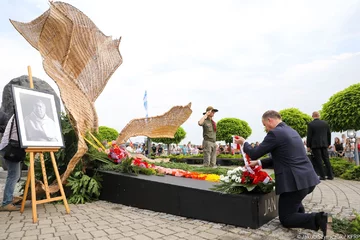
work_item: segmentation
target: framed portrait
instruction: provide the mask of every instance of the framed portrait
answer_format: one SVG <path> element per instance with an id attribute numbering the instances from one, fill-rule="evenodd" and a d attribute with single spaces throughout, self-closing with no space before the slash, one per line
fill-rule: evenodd
<path id="1" fill-rule="evenodd" d="M 61 129 L 60 118 L 56 107 L 54 95 L 31 89 L 13 85 L 12 88 L 16 117 L 18 129 L 19 141 L 22 148 L 33 147 L 64 147 L 63 137 Z"/>

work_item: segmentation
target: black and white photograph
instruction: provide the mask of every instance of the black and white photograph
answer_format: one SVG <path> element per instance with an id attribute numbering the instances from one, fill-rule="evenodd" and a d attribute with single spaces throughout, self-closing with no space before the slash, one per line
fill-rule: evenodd
<path id="1" fill-rule="evenodd" d="M 63 147 L 64 145 L 61 130 L 59 116 L 56 108 L 54 95 L 30 89 L 14 86 L 13 87 L 13 93 L 18 126 L 20 142 L 22 147 Z"/>

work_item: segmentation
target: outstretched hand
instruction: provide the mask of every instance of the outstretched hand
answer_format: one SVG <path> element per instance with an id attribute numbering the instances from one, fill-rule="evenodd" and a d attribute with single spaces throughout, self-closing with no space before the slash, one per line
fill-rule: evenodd
<path id="1" fill-rule="evenodd" d="M 238 137 L 237 139 L 234 139 L 234 142 L 237 144 L 243 145 L 243 144 L 245 141 L 246 140 L 242 137 Z"/>

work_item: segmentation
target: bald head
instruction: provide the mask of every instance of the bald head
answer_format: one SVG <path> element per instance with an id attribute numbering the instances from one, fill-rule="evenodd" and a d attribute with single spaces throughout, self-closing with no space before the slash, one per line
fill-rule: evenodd
<path id="1" fill-rule="evenodd" d="M 320 116 L 319 112 L 316 111 L 312 113 L 312 118 L 316 119 L 314 118 L 320 118 Z"/>

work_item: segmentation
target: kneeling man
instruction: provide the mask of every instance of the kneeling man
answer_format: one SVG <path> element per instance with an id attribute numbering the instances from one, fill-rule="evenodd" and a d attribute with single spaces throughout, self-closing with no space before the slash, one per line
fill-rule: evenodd
<path id="1" fill-rule="evenodd" d="M 312 165 L 307 156 L 305 150 L 301 137 L 296 131 L 282 122 L 280 114 L 272 109 L 263 114 L 262 121 L 268 133 L 264 139 L 258 147 L 254 148 L 241 137 L 234 141 L 238 144 L 243 145 L 244 152 L 249 155 L 251 159 L 257 159 L 271 152 L 271 158 L 262 160 L 251 161 L 251 166 L 262 165 L 263 167 L 274 166 L 276 189 L 276 194 L 280 195 L 279 200 L 279 218 L 282 225 L 287 228 L 303 228 L 317 231 L 321 229 L 325 237 L 326 234 L 328 218 L 328 214 L 323 212 L 315 213 L 306 213 L 302 203 L 307 194 L 311 193 L 320 181 L 314 170 Z"/>

